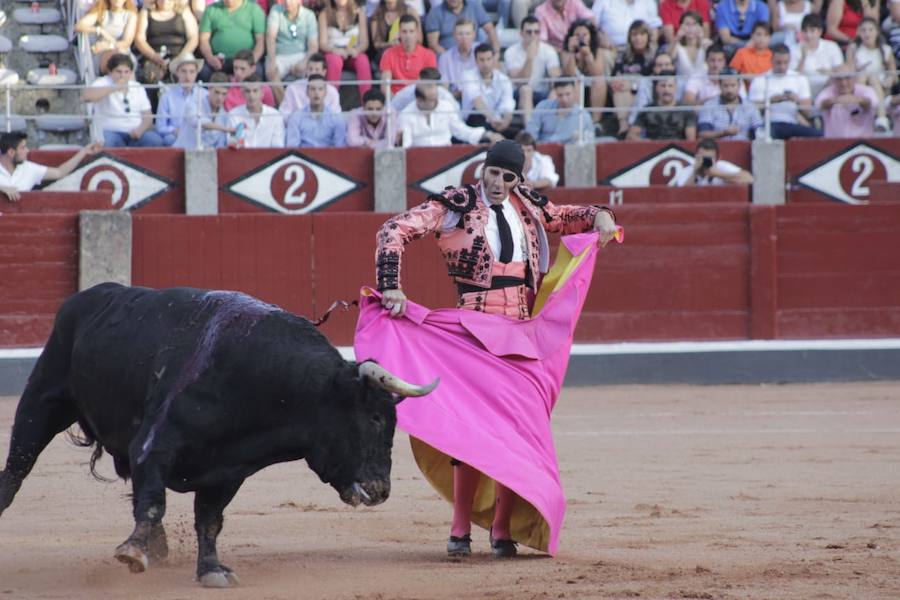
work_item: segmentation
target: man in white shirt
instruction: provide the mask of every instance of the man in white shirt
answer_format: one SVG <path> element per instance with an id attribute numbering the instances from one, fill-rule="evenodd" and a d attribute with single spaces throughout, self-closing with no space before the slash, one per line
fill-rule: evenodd
<path id="1" fill-rule="evenodd" d="M 806 76 L 810 86 L 811 96 L 816 96 L 828 83 L 830 75 L 834 69 L 844 64 L 844 56 L 839 46 L 834 41 L 822 39 L 824 24 L 822 18 L 817 14 L 808 14 L 802 19 L 801 26 L 802 34 L 800 44 L 794 46 L 791 50 L 791 57 L 790 68 Z"/>
<path id="2" fill-rule="evenodd" d="M 701 106 L 711 99 L 719 97 L 721 92 L 719 78 L 722 71 L 727 65 L 725 50 L 721 45 L 715 44 L 706 49 L 707 74 L 703 76 L 697 76 L 690 78 L 685 86 L 682 102 L 683 105 Z M 742 82 L 739 91 L 740 100 L 746 100 L 746 89 Z"/>
<path id="3" fill-rule="evenodd" d="M 229 111 L 229 127 L 235 129 L 234 147 L 258 148 L 285 147 L 285 129 L 283 116 L 275 109 L 262 103 L 262 83 L 258 75 L 254 74 L 244 80 L 245 85 L 243 89 L 246 103 Z"/>
<path id="4" fill-rule="evenodd" d="M 403 147 L 430 146 L 446 146 L 451 144 L 452 136 L 470 144 L 499 141 L 503 137 L 495 132 L 488 132 L 482 127 L 469 127 L 462 120 L 452 105 L 438 98 L 438 84 L 431 82 L 417 84 L 415 94 L 417 99 L 400 113 L 399 122 Z"/>
<path id="5" fill-rule="evenodd" d="M 411 84 L 406 86 L 391 96 L 390 102 L 390 106 L 394 112 L 398 114 L 403 111 L 406 107 L 415 101 L 415 96 L 416 84 Z M 451 104 L 456 112 L 460 112 L 460 106 L 458 101 L 448 89 L 443 85 L 438 85 L 437 88 L 439 100 Z M 440 82 L 441 75 L 437 68 L 427 67 L 420 71 L 418 77 L 419 81 L 429 81 Z"/>
<path id="6" fill-rule="evenodd" d="M 95 143 L 81 149 L 70 158 L 55 168 L 28 161 L 29 149 L 27 145 L 27 134 L 20 132 L 11 132 L 0 135 L 0 192 L 10 201 L 15 202 L 20 199 L 20 193 L 29 191 L 42 182 L 56 180 L 72 172 L 77 165 L 86 157 L 94 155 L 102 148 L 101 144 Z"/>
<path id="7" fill-rule="evenodd" d="M 83 101 L 96 103 L 95 122 L 103 133 L 104 145 L 108 147 L 141 147 L 164 146 L 163 140 L 153 128 L 153 116 L 150 101 L 143 87 L 133 79 L 134 64 L 130 56 L 123 54 L 116 54 L 109 59 L 107 76 L 99 77 L 82 93 Z"/>
<path id="8" fill-rule="evenodd" d="M 635 20 L 643 20 L 651 30 L 651 45 L 655 47 L 662 24 L 656 0 L 594 0 L 592 8 L 598 28 L 604 32 L 612 44 L 618 48 L 624 48 L 627 44 L 628 29 Z"/>
<path id="9" fill-rule="evenodd" d="M 529 15 L 523 19 L 520 30 L 521 41 L 507 48 L 504 54 L 504 61 L 508 76 L 514 80 L 527 80 L 526 84 L 514 81 L 514 88 L 517 95 L 519 108 L 523 111 L 523 120 L 527 123 L 536 104 L 549 96 L 550 90 L 548 79 L 561 77 L 561 68 L 559 56 L 552 46 L 540 40 L 540 22 L 536 17 Z"/>
<path id="10" fill-rule="evenodd" d="M 772 69 L 753 80 L 750 86 L 749 99 L 764 111 L 767 98 L 769 103 L 769 116 L 771 137 L 775 139 L 789 139 L 793 137 L 821 137 L 822 133 L 818 129 L 809 126 L 807 119 L 811 118 L 812 99 L 808 82 L 804 76 L 788 70 L 790 59 L 790 49 L 784 44 L 777 44 L 772 50 Z"/>
<path id="11" fill-rule="evenodd" d="M 296 111 L 306 108 L 309 103 L 307 92 L 307 79 L 302 79 L 293 82 L 286 87 L 278 109 L 286 120 Z M 308 77 L 315 74 L 326 76 L 326 62 L 323 54 L 316 52 L 307 59 L 306 69 Z M 340 97 L 337 88 L 331 84 L 326 84 L 325 107 L 341 113 Z M 278 95 L 276 88 L 276 96 Z"/>
<path id="12" fill-rule="evenodd" d="M 476 69 L 474 50 L 475 36 L 475 23 L 468 19 L 462 17 L 455 25 L 453 34 L 456 45 L 452 48 L 439 55 L 438 62 L 438 68 L 444 81 L 448 83 L 455 97 L 460 98 L 462 85 L 464 78 L 473 73 Z"/>
<path id="13" fill-rule="evenodd" d="M 737 185 L 748 185 L 753 183 L 753 177 L 749 172 L 730 162 L 719 159 L 719 148 L 715 140 L 707 138 L 702 140 L 698 143 L 693 165 L 684 165 L 670 181 L 668 185 L 674 187 L 684 187 L 694 185 L 701 186 L 730 184 Z"/>
<path id="14" fill-rule="evenodd" d="M 557 187 L 559 177 L 552 159 L 548 156 L 537 152 L 535 139 L 531 134 L 525 131 L 521 131 L 514 140 L 519 143 L 523 150 L 525 158 L 523 173 L 526 185 L 536 190 L 541 190 L 551 187 Z"/>
<path id="15" fill-rule="evenodd" d="M 477 77 L 467 79 L 463 85 L 462 116 L 470 126 L 482 126 L 505 135 L 512 121 L 515 104 L 513 97 L 512 85 L 508 77 L 497 69 L 494 51 L 489 44 L 481 44 L 475 50 L 477 69 Z"/>

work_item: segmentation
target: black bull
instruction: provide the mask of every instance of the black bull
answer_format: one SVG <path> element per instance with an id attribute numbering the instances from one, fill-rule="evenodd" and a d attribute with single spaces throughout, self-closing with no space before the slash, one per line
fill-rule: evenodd
<path id="1" fill-rule="evenodd" d="M 68 298 L 57 314 L 53 330 L 17 408 L 5 470 L 0 473 L 0 515 L 8 507 L 43 449 L 55 435 L 78 423 L 83 432 L 85 445 L 96 444 L 90 468 L 104 450 L 112 456 L 118 476 L 132 479 L 135 529 L 114 555 L 137 573 L 147 569 L 150 559 L 163 558 L 167 552 L 163 524 L 166 488 L 181 492 L 195 491 L 195 526 L 198 542 L 197 578 L 203 585 L 220 587 L 237 583 L 233 572 L 218 561 L 215 542 L 223 524 L 223 512 L 246 478 L 267 465 L 304 458 L 321 480 L 335 488 L 345 503 L 374 505 L 386 500 L 390 490 L 391 449 L 399 397 L 427 394 L 435 386 L 419 387 L 402 382 L 371 362 L 348 363 L 308 321 L 242 294 L 182 288 L 158 291 L 103 284 Z"/>

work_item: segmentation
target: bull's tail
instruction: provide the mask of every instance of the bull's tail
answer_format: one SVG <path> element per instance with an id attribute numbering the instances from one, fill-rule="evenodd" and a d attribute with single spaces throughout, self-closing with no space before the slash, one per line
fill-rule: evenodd
<path id="1" fill-rule="evenodd" d="M 95 480 L 106 483 L 112 483 L 117 480 L 104 477 L 96 471 L 96 464 L 103 455 L 103 447 L 97 440 L 93 433 L 85 423 L 79 422 L 77 430 L 74 426 L 65 431 L 70 442 L 77 446 L 86 448 L 94 446 L 89 465 L 91 475 Z"/>
<path id="2" fill-rule="evenodd" d="M 337 308 L 341 308 L 345 311 L 349 310 L 351 306 L 358 306 L 358 301 L 354 300 L 350 302 L 341 300 L 335 300 L 319 319 L 309 321 L 317 327 L 326 322 L 332 312 Z"/>

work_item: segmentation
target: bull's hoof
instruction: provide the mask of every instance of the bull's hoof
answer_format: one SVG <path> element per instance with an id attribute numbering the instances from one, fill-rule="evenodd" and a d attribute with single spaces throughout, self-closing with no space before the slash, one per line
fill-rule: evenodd
<path id="1" fill-rule="evenodd" d="M 169 549 L 167 543 L 167 538 L 165 528 L 160 524 L 154 526 L 151 531 L 148 541 L 148 556 L 152 564 L 164 561 L 168 557 Z"/>
<path id="2" fill-rule="evenodd" d="M 198 580 L 201 586 L 209 588 L 227 588 L 239 586 L 240 581 L 236 574 L 226 567 L 221 567 L 222 570 L 212 571 L 206 573 L 200 576 Z"/>
<path id="3" fill-rule="evenodd" d="M 147 570 L 149 564 L 149 560 L 146 553 L 134 544 L 129 542 L 125 542 L 116 549 L 115 558 L 120 562 L 126 564 L 132 573 L 141 573 Z"/>

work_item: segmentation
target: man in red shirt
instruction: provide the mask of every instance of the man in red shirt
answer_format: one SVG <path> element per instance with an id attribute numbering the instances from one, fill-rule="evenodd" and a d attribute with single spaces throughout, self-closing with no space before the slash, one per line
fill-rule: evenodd
<path id="1" fill-rule="evenodd" d="M 710 38 L 710 9 L 708 0 L 662 0 L 659 5 L 659 11 L 663 26 L 662 32 L 664 40 L 670 44 L 676 42 L 676 34 L 680 25 L 680 20 L 683 14 L 688 11 L 696 12 L 701 15 L 705 38 Z"/>
<path id="2" fill-rule="evenodd" d="M 255 58 L 250 50 L 240 50 L 234 54 L 232 62 L 233 74 L 231 81 L 234 83 L 242 83 L 248 77 L 257 72 L 257 66 Z M 225 110 L 229 111 L 246 103 L 243 93 L 243 86 L 230 86 L 224 104 Z M 262 100 L 263 104 L 276 108 L 277 106 L 272 89 L 267 85 L 262 85 L 262 92 L 263 93 Z"/>
<path id="3" fill-rule="evenodd" d="M 391 94 L 395 93 L 406 86 L 408 82 L 417 80 L 420 70 L 427 67 L 437 68 L 436 54 L 418 43 L 418 34 L 419 22 L 413 15 L 402 15 L 399 21 L 399 44 L 393 46 L 384 52 L 380 62 L 381 78 L 386 81 L 392 79 L 398 81 L 391 84 Z"/>

